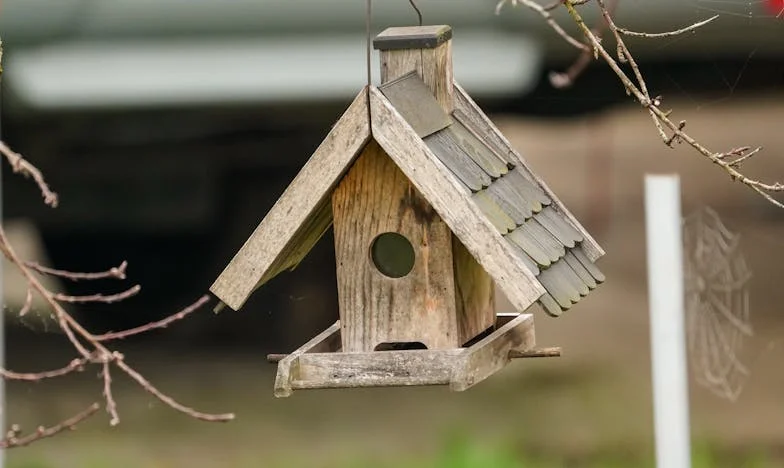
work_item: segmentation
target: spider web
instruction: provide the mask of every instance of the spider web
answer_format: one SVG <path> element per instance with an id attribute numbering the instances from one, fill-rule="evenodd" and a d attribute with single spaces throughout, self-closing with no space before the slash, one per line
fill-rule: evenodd
<path id="1" fill-rule="evenodd" d="M 720 397 L 733 401 L 737 400 L 749 375 L 749 370 L 741 361 L 739 356 L 745 339 L 753 336 L 750 318 L 748 283 L 751 277 L 751 273 L 739 248 L 740 236 L 729 231 L 714 210 L 705 206 L 684 219 L 684 263 L 686 327 L 690 366 L 696 382 Z"/>

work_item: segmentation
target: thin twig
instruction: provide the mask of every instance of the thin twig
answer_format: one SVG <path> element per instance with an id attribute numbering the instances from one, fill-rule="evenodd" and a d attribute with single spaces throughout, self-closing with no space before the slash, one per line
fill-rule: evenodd
<path id="1" fill-rule="evenodd" d="M 555 0 L 547 5 L 542 7 L 547 11 L 553 11 L 559 7 L 563 4 L 565 0 Z M 573 0 L 571 4 L 575 6 L 584 5 L 592 0 Z M 505 3 L 510 0 L 501 0 L 500 4 Z M 512 1 L 514 5 L 514 0 L 512 0 Z M 499 8 L 497 5 L 497 9 Z"/>
<path id="2" fill-rule="evenodd" d="M 117 406 L 112 393 L 111 385 L 112 381 L 110 371 L 110 360 L 106 359 L 103 363 L 102 375 L 104 386 L 103 393 L 106 403 L 106 410 L 110 417 L 110 425 L 115 426 L 121 422 L 117 410 Z"/>
<path id="3" fill-rule="evenodd" d="M 234 414 L 209 414 L 197 411 L 181 404 L 169 396 L 164 394 L 157 389 L 139 373 L 127 364 L 120 353 L 110 351 L 64 309 L 57 299 L 58 295 L 51 292 L 43 286 L 31 269 L 27 268 L 17 255 L 13 248 L 8 242 L 4 231 L 0 225 L 0 250 L 12 264 L 16 266 L 27 281 L 30 287 L 43 297 L 53 312 L 60 326 L 68 338 L 87 362 L 113 363 L 145 389 L 171 408 L 201 420 L 208 421 L 228 421 L 234 418 Z M 80 341 L 83 340 L 96 350 L 91 354 Z M 112 407 L 112 402 L 107 400 L 107 408 Z"/>
<path id="4" fill-rule="evenodd" d="M 553 30 L 567 42 L 579 50 L 589 50 L 587 46 L 568 34 L 552 16 L 546 8 L 532 0 L 511 0 L 512 5 L 516 6 L 518 3 L 540 14 L 542 17 Z M 501 0 L 496 7 L 496 14 L 500 14 L 500 12 L 503 7 L 509 0 Z"/>
<path id="5" fill-rule="evenodd" d="M 665 112 L 650 98 L 639 70 L 635 69 L 635 76 L 639 82 L 639 86 L 634 83 L 602 45 L 599 39 L 587 25 L 577 10 L 567 1 L 564 5 L 572 18 L 581 30 L 589 42 L 620 79 L 625 88 L 642 106 L 646 108 L 654 121 L 660 123 L 657 128 L 665 143 L 671 143 L 677 139 L 686 143 L 702 155 L 726 171 L 732 180 L 738 181 L 749 187 L 775 206 L 784 208 L 784 203 L 775 199 L 770 193 L 784 192 L 784 184 L 778 182 L 768 183 L 753 179 L 739 172 L 733 161 L 724 161 L 724 152 L 716 152 L 708 149 L 684 131 L 684 122 L 676 123 L 670 119 L 670 112 Z M 597 0 L 604 16 L 608 17 L 608 9 L 602 0 Z M 633 60 L 626 46 L 622 44 L 621 49 L 630 61 Z M 666 137 L 661 126 L 668 128 L 674 134 L 670 137 Z M 610 20 L 611 29 L 615 30 L 617 26 Z M 745 154 L 741 156 L 741 162 L 747 159 Z M 623 43 L 622 38 L 618 40 Z"/>
<path id="6" fill-rule="evenodd" d="M 9 242 L 4 229 L 0 224 L 0 250 L 4 255 L 20 272 L 27 281 L 29 286 L 36 292 L 46 301 L 53 311 L 60 327 L 78 352 L 87 360 L 91 359 L 91 354 L 77 338 L 74 334 L 68 318 L 75 322 L 53 297 L 53 294 L 46 288 L 41 283 L 24 265 Z"/>
<path id="7" fill-rule="evenodd" d="M 127 338 L 131 336 L 151 331 L 151 330 L 165 328 L 173 322 L 183 319 L 203 306 L 209 299 L 209 295 L 204 295 L 194 303 L 180 311 L 159 321 L 153 322 L 137 327 L 118 332 L 111 332 L 92 336 L 95 340 L 100 342 Z"/>
<path id="8" fill-rule="evenodd" d="M 154 387 L 150 382 L 139 373 L 125 363 L 122 356 L 115 352 L 114 363 L 134 380 L 143 388 L 169 407 L 181 412 L 194 418 L 211 422 L 227 422 L 232 420 L 236 417 L 233 413 L 215 414 L 204 413 L 183 405 Z"/>
<path id="9" fill-rule="evenodd" d="M 33 165 L 23 158 L 20 154 L 15 152 L 2 141 L 0 141 L 0 151 L 8 161 L 12 168 L 14 173 L 18 173 L 27 177 L 32 177 L 38 186 L 43 196 L 45 204 L 55 209 L 58 205 L 58 195 L 51 190 L 40 171 Z"/>
<path id="10" fill-rule="evenodd" d="M 662 38 L 675 36 L 683 34 L 687 32 L 693 31 L 710 23 L 719 18 L 720 15 L 716 15 L 712 17 L 677 30 L 658 33 L 636 32 L 620 27 L 614 28 L 621 34 L 633 37 L 656 38 Z"/>
<path id="11" fill-rule="evenodd" d="M 126 277 L 127 261 L 124 261 L 118 266 L 102 272 L 85 273 L 81 272 L 74 272 L 63 270 L 50 268 L 31 261 L 26 261 L 25 266 L 40 273 L 67 279 L 74 281 L 85 280 L 114 279 L 124 280 Z"/>
<path id="12" fill-rule="evenodd" d="M 25 302 L 22 308 L 19 313 L 19 317 L 24 317 L 31 309 L 33 296 L 32 291 L 30 287 L 28 287 L 26 291 L 26 297 Z"/>
<path id="13" fill-rule="evenodd" d="M 23 373 L 15 372 L 0 368 L 0 376 L 7 380 L 11 380 L 37 382 L 46 379 L 64 376 L 76 371 L 82 371 L 85 365 L 88 361 L 82 357 L 81 359 L 73 359 L 68 365 L 58 369 L 47 371 L 31 373 Z"/>
<path id="14" fill-rule="evenodd" d="M 47 428 L 43 426 L 39 426 L 36 431 L 26 436 L 19 437 L 20 430 L 17 426 L 11 430 L 4 439 L 0 440 L 0 449 L 3 449 L 26 446 L 38 440 L 53 436 L 65 430 L 72 430 L 77 425 L 97 412 L 101 405 L 96 402 L 83 411 L 70 418 L 65 420 L 58 424 Z"/>
<path id="15" fill-rule="evenodd" d="M 552 86 L 557 89 L 563 89 L 571 86 L 590 64 L 592 60 L 596 58 L 597 50 L 595 47 L 586 47 L 577 58 L 573 64 L 568 68 L 566 72 L 551 72 L 549 76 L 549 80 Z M 599 25 L 590 30 L 600 44 L 602 40 L 602 34 L 605 24 L 601 22 Z M 618 0 L 611 0 L 612 2 L 609 8 L 611 13 L 617 8 Z M 571 1 L 572 7 L 586 2 L 579 2 Z M 561 0 L 559 4 L 563 4 L 565 0 Z"/>
<path id="16" fill-rule="evenodd" d="M 74 296 L 58 293 L 53 295 L 54 300 L 61 302 L 72 303 L 106 303 L 108 304 L 123 301 L 137 294 L 141 289 L 141 285 L 135 285 L 127 290 L 116 294 L 106 295 L 100 293 L 91 295 L 79 296 Z"/>

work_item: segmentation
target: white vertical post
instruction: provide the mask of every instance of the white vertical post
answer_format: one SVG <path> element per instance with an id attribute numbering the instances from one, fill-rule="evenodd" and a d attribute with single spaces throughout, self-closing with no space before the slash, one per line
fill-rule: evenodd
<path id="1" fill-rule="evenodd" d="M 650 327 L 656 452 L 657 468 L 691 468 L 688 384 L 684 323 L 684 308 L 681 203 L 679 179 L 678 175 L 645 175 L 645 199 Z"/>

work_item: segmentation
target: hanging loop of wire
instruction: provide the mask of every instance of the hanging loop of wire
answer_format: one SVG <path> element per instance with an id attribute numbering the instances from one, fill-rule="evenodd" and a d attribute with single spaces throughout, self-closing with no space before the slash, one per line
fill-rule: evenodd
<path id="1" fill-rule="evenodd" d="M 371 34 L 372 12 L 372 0 L 366 0 L 366 77 L 367 83 L 366 90 L 367 110 L 368 124 L 372 136 L 372 117 L 370 105 L 370 89 L 372 85 L 371 60 Z M 417 16 L 419 26 L 423 26 L 423 15 L 415 0 L 408 0 L 410 5 L 414 10 Z"/>
<path id="2" fill-rule="evenodd" d="M 372 136 L 372 118 L 370 100 L 370 89 L 372 84 L 371 67 L 371 33 L 372 11 L 372 0 L 366 0 L 366 78 L 367 82 L 366 91 L 366 101 L 368 125 L 369 130 Z"/>

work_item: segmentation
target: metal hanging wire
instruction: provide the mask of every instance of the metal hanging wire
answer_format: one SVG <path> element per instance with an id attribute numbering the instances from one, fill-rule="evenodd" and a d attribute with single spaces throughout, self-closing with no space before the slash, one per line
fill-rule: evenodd
<path id="1" fill-rule="evenodd" d="M 370 105 L 370 89 L 372 85 L 371 60 L 371 37 L 372 15 L 372 0 L 366 0 L 366 16 L 365 20 L 366 24 L 366 98 L 368 122 L 371 135 L 372 137 L 372 117 Z M 423 15 L 415 0 L 408 0 L 409 4 L 415 12 L 417 16 L 419 26 L 423 26 Z"/>

